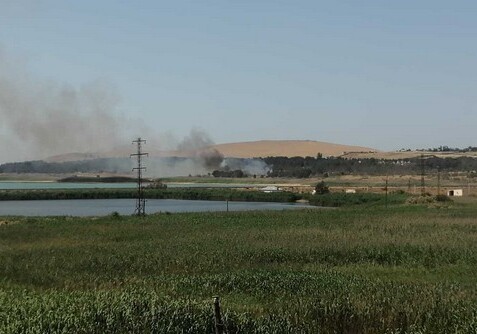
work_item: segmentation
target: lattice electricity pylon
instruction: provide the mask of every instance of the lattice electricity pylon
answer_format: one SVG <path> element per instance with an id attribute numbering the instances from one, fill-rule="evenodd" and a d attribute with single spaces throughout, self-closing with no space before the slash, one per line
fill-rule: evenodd
<path id="1" fill-rule="evenodd" d="M 137 153 L 129 155 L 132 157 L 137 157 L 137 167 L 133 168 L 133 171 L 137 171 L 137 195 L 136 206 L 134 214 L 140 216 L 145 216 L 145 205 L 146 201 L 144 195 L 143 181 L 142 177 L 143 171 L 147 170 L 142 164 L 142 156 L 148 156 L 148 153 L 142 152 L 142 144 L 147 142 L 139 137 L 138 139 L 133 141 L 132 143 L 137 145 Z"/>

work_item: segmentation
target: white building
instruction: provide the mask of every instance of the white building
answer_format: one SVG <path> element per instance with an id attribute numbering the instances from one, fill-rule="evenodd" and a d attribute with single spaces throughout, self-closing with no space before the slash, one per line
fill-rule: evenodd
<path id="1" fill-rule="evenodd" d="M 266 193 L 276 192 L 280 191 L 279 187 L 275 186 L 268 186 L 261 189 L 261 190 Z"/>
<path id="2" fill-rule="evenodd" d="M 463 196 L 463 190 L 461 189 L 451 189 L 453 190 L 448 190 L 447 192 L 447 196 L 452 196 L 459 197 Z"/>

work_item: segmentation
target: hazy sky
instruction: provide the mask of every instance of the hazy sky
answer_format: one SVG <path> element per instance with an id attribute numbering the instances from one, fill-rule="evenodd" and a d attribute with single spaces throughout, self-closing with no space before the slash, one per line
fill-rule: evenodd
<path id="1" fill-rule="evenodd" d="M 170 132 L 182 137 L 192 128 L 200 128 L 208 132 L 217 143 L 266 139 L 306 139 L 367 146 L 380 149 L 423 148 L 445 145 L 462 147 L 477 144 L 477 1 L 403 0 L 398 1 L 368 0 L 303 1 L 259 0 L 174 1 L 64 0 L 0 0 L 0 47 L 10 58 L 19 59 L 29 74 L 41 80 L 78 87 L 98 80 L 113 86 L 120 100 L 114 112 L 126 118 L 142 121 L 162 132 Z"/>

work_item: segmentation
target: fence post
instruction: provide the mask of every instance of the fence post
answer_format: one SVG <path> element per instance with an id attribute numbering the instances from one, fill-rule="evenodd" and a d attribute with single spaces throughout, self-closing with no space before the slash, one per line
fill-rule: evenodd
<path id="1" fill-rule="evenodd" d="M 215 328 L 215 333 L 218 334 L 223 334 L 224 332 L 224 325 L 222 321 L 221 314 L 220 303 L 219 296 L 215 296 L 213 297 L 214 303 L 214 308 Z"/>

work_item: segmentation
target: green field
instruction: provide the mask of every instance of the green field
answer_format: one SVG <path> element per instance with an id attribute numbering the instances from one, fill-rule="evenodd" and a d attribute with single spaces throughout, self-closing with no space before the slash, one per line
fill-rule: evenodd
<path id="1" fill-rule="evenodd" d="M 143 219 L 132 217 L 78 218 L 1 218 L 0 225 L 0 333 L 213 333 L 212 296 L 221 296 L 225 326 L 230 333 L 477 333 L 477 206 L 474 201 L 443 207 L 401 206 L 314 210 L 271 212 L 172 214 L 151 215 Z"/>

